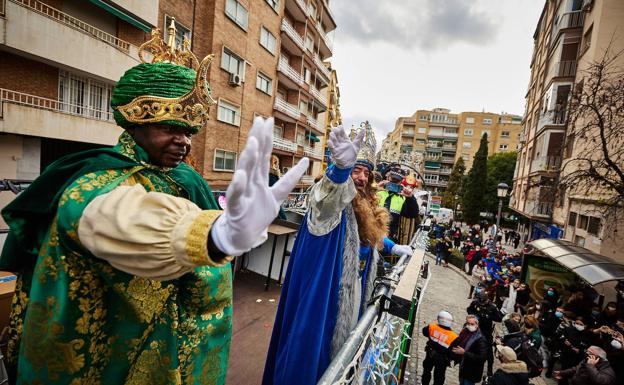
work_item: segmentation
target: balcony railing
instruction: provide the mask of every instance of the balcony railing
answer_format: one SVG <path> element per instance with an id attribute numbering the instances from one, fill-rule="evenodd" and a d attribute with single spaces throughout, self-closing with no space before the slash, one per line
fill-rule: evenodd
<path id="1" fill-rule="evenodd" d="M 273 148 L 289 152 L 295 153 L 297 149 L 297 144 L 289 140 L 274 136 L 273 139 Z"/>
<path id="2" fill-rule="evenodd" d="M 278 62 L 278 71 L 282 72 L 297 84 L 301 86 L 304 81 L 303 76 L 299 72 L 289 65 L 288 60 L 281 55 Z"/>
<path id="3" fill-rule="evenodd" d="M 415 131 L 413 130 L 406 130 L 402 132 L 402 136 L 407 137 L 413 137 L 415 135 Z"/>
<path id="4" fill-rule="evenodd" d="M 320 35 L 322 40 L 323 40 L 330 51 L 333 51 L 333 45 L 329 38 L 325 32 L 322 28 L 319 22 L 316 25 L 316 28 Z"/>
<path id="5" fill-rule="evenodd" d="M 547 217 L 551 217 L 553 212 L 554 203 L 550 202 L 530 201 L 526 201 L 525 206 L 525 212 L 530 215 L 537 216 Z"/>
<path id="6" fill-rule="evenodd" d="M 425 180 L 425 183 L 429 186 L 445 187 L 448 186 L 448 181 L 442 180 Z"/>
<path id="7" fill-rule="evenodd" d="M 284 113 L 289 116 L 295 119 L 299 119 L 301 114 L 300 110 L 296 106 L 291 104 L 280 98 L 276 98 L 275 101 L 274 108 L 279 111 Z"/>
<path id="8" fill-rule="evenodd" d="M 322 151 L 320 148 L 316 148 L 312 147 L 304 146 L 304 155 L 316 158 L 322 158 Z"/>
<path id="9" fill-rule="evenodd" d="M 558 62 L 550 69 L 548 79 L 551 79 L 555 77 L 573 77 L 576 75 L 577 61 L 575 60 L 570 60 L 568 61 L 562 61 Z"/>
<path id="10" fill-rule="evenodd" d="M 310 91 L 315 98 L 319 101 L 320 101 L 322 105 L 326 107 L 328 106 L 327 99 L 326 95 L 322 94 L 321 91 L 320 91 L 313 86 L 311 84 L 309 87 Z"/>
<path id="11" fill-rule="evenodd" d="M 285 19 L 282 19 L 281 27 L 281 31 L 285 32 L 287 36 L 289 36 L 303 51 L 305 48 L 304 41 L 302 36 L 298 33 L 296 31 L 292 25 L 284 18 Z"/>
<path id="12" fill-rule="evenodd" d="M 532 160 L 531 165 L 531 169 L 530 167 L 531 172 L 555 172 L 559 171 L 561 164 L 561 156 L 540 156 Z"/>
<path id="13" fill-rule="evenodd" d="M 313 60 L 317 67 L 324 76 L 329 80 L 331 79 L 331 75 L 330 72 L 320 59 L 318 55 L 314 55 Z"/>
<path id="14" fill-rule="evenodd" d="M 303 0 L 296 0 L 296 2 L 303 12 L 303 13 L 307 15 L 307 7 Z"/>
<path id="15" fill-rule="evenodd" d="M 440 174 L 445 175 L 450 175 L 452 171 L 451 169 L 440 169 L 439 172 Z"/>
<path id="16" fill-rule="evenodd" d="M 537 130 L 541 130 L 544 126 L 549 125 L 566 125 L 566 110 L 560 111 L 549 111 L 541 114 L 538 121 L 538 125 Z"/>
<path id="17" fill-rule="evenodd" d="M 309 175 L 304 175 L 303 177 L 302 175 L 300 182 L 304 184 L 310 185 L 314 183 L 314 177 Z"/>
<path id="18" fill-rule="evenodd" d="M 109 111 L 59 101 L 59 100 L 50 99 L 10 90 L 4 89 L 0 89 L 0 117 L 3 115 L 3 102 L 26 106 L 39 109 L 57 112 L 92 119 L 107 121 L 114 123 L 113 113 Z"/>
<path id="19" fill-rule="evenodd" d="M 125 52 L 129 52 L 130 43 L 118 38 L 117 37 L 92 26 L 76 18 L 36 0 L 7 0 L 27 8 L 65 25 L 92 36 L 97 39 L 105 42 Z"/>
<path id="20" fill-rule="evenodd" d="M 553 35 L 552 42 L 554 43 L 558 34 L 562 29 L 582 27 L 584 22 L 584 12 L 581 10 L 569 12 L 562 14 L 556 27 L 553 31 Z"/>
<path id="21" fill-rule="evenodd" d="M 323 129 L 320 123 L 315 119 L 309 116 L 306 116 L 306 120 L 308 124 L 314 128 L 319 131 L 323 131 Z"/>
<path id="22" fill-rule="evenodd" d="M 454 157 L 447 157 L 443 156 L 441 159 L 442 162 L 448 163 L 451 162 L 449 163 L 454 163 L 455 159 Z"/>

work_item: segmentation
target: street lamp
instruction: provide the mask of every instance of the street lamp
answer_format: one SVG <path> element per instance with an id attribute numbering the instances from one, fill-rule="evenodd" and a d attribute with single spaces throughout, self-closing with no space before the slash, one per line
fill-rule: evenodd
<path id="1" fill-rule="evenodd" d="M 500 222 L 502 207 L 502 199 L 506 197 L 509 187 L 506 183 L 499 183 L 497 187 L 497 195 L 499 199 L 498 211 L 497 222 L 496 221 L 497 232 L 500 227 Z"/>

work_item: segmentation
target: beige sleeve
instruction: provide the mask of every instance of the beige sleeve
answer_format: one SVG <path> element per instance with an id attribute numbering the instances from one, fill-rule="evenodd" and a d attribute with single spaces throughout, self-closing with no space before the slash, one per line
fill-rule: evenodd
<path id="1" fill-rule="evenodd" d="M 108 193 L 97 197 L 87 205 L 79 222 L 78 234 L 80 242 L 95 256 L 107 261 L 115 268 L 133 275 L 160 280 L 175 279 L 201 265 L 220 266 L 230 261 L 231 257 L 215 262 L 208 256 L 207 239 L 212 224 L 220 214 L 220 210 L 202 210 L 190 200 L 156 192 L 148 192 L 140 185 L 133 186 L 120 186 Z"/>

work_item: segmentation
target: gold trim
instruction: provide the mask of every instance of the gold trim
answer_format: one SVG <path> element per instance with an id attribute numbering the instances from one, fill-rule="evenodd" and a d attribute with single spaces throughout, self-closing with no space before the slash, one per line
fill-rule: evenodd
<path id="1" fill-rule="evenodd" d="M 204 210 L 194 219 L 188 230 L 185 250 L 189 261 L 195 265 L 200 266 L 206 265 L 211 266 L 221 266 L 225 265 L 231 261 L 234 257 L 228 256 L 226 257 L 218 263 L 212 260 L 209 255 L 207 242 L 209 233 L 212 225 L 223 212 L 220 210 Z"/>

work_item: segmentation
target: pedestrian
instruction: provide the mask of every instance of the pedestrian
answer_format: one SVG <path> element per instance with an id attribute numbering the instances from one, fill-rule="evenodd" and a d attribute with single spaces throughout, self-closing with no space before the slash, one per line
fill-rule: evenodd
<path id="1" fill-rule="evenodd" d="M 509 245 L 508 244 L 512 230 L 506 230 L 505 228 L 504 233 L 504 239 L 505 245 Z"/>
<path id="2" fill-rule="evenodd" d="M 436 241 L 435 246 L 435 250 L 436 256 L 435 265 L 437 266 L 442 264 L 443 254 L 444 242 L 442 238 L 437 238 Z"/>
<path id="3" fill-rule="evenodd" d="M 483 383 L 487 385 L 529 385 L 529 379 L 527 366 L 523 361 L 519 361 L 516 354 L 512 348 L 502 345 L 497 345 L 497 358 L 501 363 L 499 367 L 492 377 L 490 377 Z"/>
<path id="4" fill-rule="evenodd" d="M 454 248 L 458 249 L 459 251 L 461 244 L 461 231 L 459 227 L 455 227 L 455 229 L 453 235 L 453 242 Z"/>
<path id="5" fill-rule="evenodd" d="M 576 366 L 565 370 L 557 371 L 553 372 L 553 378 L 560 380 L 566 380 L 569 385 L 618 385 L 615 373 L 607 359 L 606 352 L 601 348 L 597 346 L 590 346 L 587 350 L 587 357 L 580 363 Z"/>
<path id="6" fill-rule="evenodd" d="M 451 329 L 453 321 L 452 315 L 446 311 L 439 311 L 437 318 L 437 323 L 432 323 L 422 329 L 423 335 L 428 338 L 425 350 L 426 355 L 422 365 L 423 371 L 421 381 L 421 385 L 428 385 L 431 380 L 431 372 L 433 371 L 434 380 L 433 385 L 443 385 L 445 381 L 446 368 L 449 366 L 451 357 L 449 349 L 451 345 L 458 337 L 456 333 Z"/>
<path id="7" fill-rule="evenodd" d="M 514 249 L 518 249 L 521 237 L 520 234 L 516 233 L 513 240 Z"/>
<path id="8" fill-rule="evenodd" d="M 459 376 L 459 385 L 473 385 L 482 380 L 483 370 L 487 350 L 490 349 L 487 342 L 479 328 L 479 321 L 475 315 L 467 315 L 465 324 L 458 337 L 451 345 L 451 351 L 456 362 L 460 361 Z"/>
<path id="9" fill-rule="evenodd" d="M 487 371 L 488 377 L 492 375 L 494 357 L 492 349 L 493 343 L 493 338 L 494 322 L 502 322 L 502 314 L 491 301 L 485 291 L 481 291 L 476 294 L 476 298 L 467 309 L 468 314 L 474 315 L 478 318 L 482 334 L 488 343 L 487 356 Z"/>
<path id="10" fill-rule="evenodd" d="M 472 270 L 470 283 L 470 287 L 468 299 L 472 299 L 473 290 L 483 282 L 485 278 L 486 272 L 483 266 L 483 262 L 479 261 Z"/>
<path id="11" fill-rule="evenodd" d="M 452 243 L 449 237 L 445 237 L 444 240 L 442 248 L 442 257 L 444 261 L 444 267 L 448 267 L 448 262 L 450 258 L 450 255 L 452 247 Z"/>

